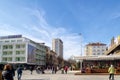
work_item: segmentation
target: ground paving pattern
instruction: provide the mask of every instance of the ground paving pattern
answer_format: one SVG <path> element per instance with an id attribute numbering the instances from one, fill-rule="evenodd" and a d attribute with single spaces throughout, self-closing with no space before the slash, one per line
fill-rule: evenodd
<path id="1" fill-rule="evenodd" d="M 22 80 L 108 80 L 109 75 L 75 75 L 73 74 L 77 71 L 68 71 L 68 74 L 61 74 L 61 71 L 59 71 L 55 74 L 52 74 L 50 70 L 45 71 L 45 74 L 37 74 L 36 71 L 33 71 L 33 74 L 31 75 L 29 70 L 25 70 L 27 71 L 23 71 Z M 120 80 L 120 75 L 115 75 L 115 80 Z M 15 75 L 14 79 L 17 80 L 17 75 Z"/>

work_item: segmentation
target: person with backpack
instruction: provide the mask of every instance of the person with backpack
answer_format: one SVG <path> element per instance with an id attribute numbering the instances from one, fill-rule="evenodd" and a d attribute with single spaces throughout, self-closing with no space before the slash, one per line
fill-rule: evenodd
<path id="1" fill-rule="evenodd" d="M 6 64 L 4 67 L 4 70 L 2 72 L 2 79 L 5 80 L 14 80 L 13 75 L 11 71 L 12 69 L 10 64 Z"/>
<path id="2" fill-rule="evenodd" d="M 22 68 L 19 66 L 17 69 L 17 76 L 18 80 L 21 80 L 22 74 Z"/>

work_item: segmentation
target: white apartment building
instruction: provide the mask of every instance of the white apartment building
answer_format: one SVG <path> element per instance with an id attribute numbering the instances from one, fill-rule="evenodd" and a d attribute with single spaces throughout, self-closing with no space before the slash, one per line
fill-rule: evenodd
<path id="1" fill-rule="evenodd" d="M 85 52 L 86 56 L 97 55 L 105 55 L 105 52 L 107 48 L 106 44 L 101 43 L 97 42 L 98 43 L 90 43 L 85 46 Z"/>
<path id="2" fill-rule="evenodd" d="M 52 50 L 57 53 L 57 56 L 63 59 L 63 44 L 62 40 L 57 38 L 58 39 L 53 39 L 52 42 Z"/>
<path id="3" fill-rule="evenodd" d="M 17 63 L 22 64 L 28 64 L 41 65 L 45 65 L 46 61 L 45 63 L 46 57 L 46 50 L 45 45 L 38 43 L 35 42 L 27 38 L 23 37 L 21 36 L 23 35 L 9 35 L 11 36 L 6 36 L 0 37 L 0 63 L 8 63 L 19 64 Z"/>

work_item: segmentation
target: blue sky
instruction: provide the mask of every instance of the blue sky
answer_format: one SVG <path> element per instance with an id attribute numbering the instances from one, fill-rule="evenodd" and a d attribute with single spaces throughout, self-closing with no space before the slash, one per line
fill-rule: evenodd
<path id="1" fill-rule="evenodd" d="M 51 47 L 52 45 L 52 39 L 55 38 L 59 38 L 63 40 L 64 46 L 64 58 L 66 59 L 73 55 L 77 56 L 80 55 L 81 51 L 80 44 L 81 39 L 79 33 L 83 34 L 82 35 L 82 44 L 84 49 L 84 45 L 90 42 L 101 42 L 106 44 L 109 45 L 110 41 L 110 40 L 113 36 L 115 37 L 119 35 L 120 33 L 120 0 L 0 0 L 0 36 L 13 35 L 18 34 L 22 34 L 23 36 L 31 39 L 38 42 L 45 42 L 46 44 L 47 45 Z M 83 52 L 82 50 L 83 54 L 84 56 L 84 50 Z"/>

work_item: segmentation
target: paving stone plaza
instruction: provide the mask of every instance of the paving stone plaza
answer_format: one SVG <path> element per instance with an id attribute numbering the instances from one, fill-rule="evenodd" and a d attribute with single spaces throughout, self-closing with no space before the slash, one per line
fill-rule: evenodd
<path id="1" fill-rule="evenodd" d="M 26 70 L 27 71 L 23 71 L 23 74 L 21 79 L 24 80 L 108 80 L 109 75 L 75 75 L 73 74 L 77 71 L 68 71 L 68 74 L 61 74 L 61 71 L 59 71 L 55 74 L 52 74 L 50 70 L 45 71 L 45 74 L 37 74 L 36 71 L 33 71 L 33 73 L 31 76 L 30 71 Z M 115 80 L 120 80 L 120 75 L 115 75 Z M 15 75 L 14 79 L 17 80 L 17 75 Z"/>

